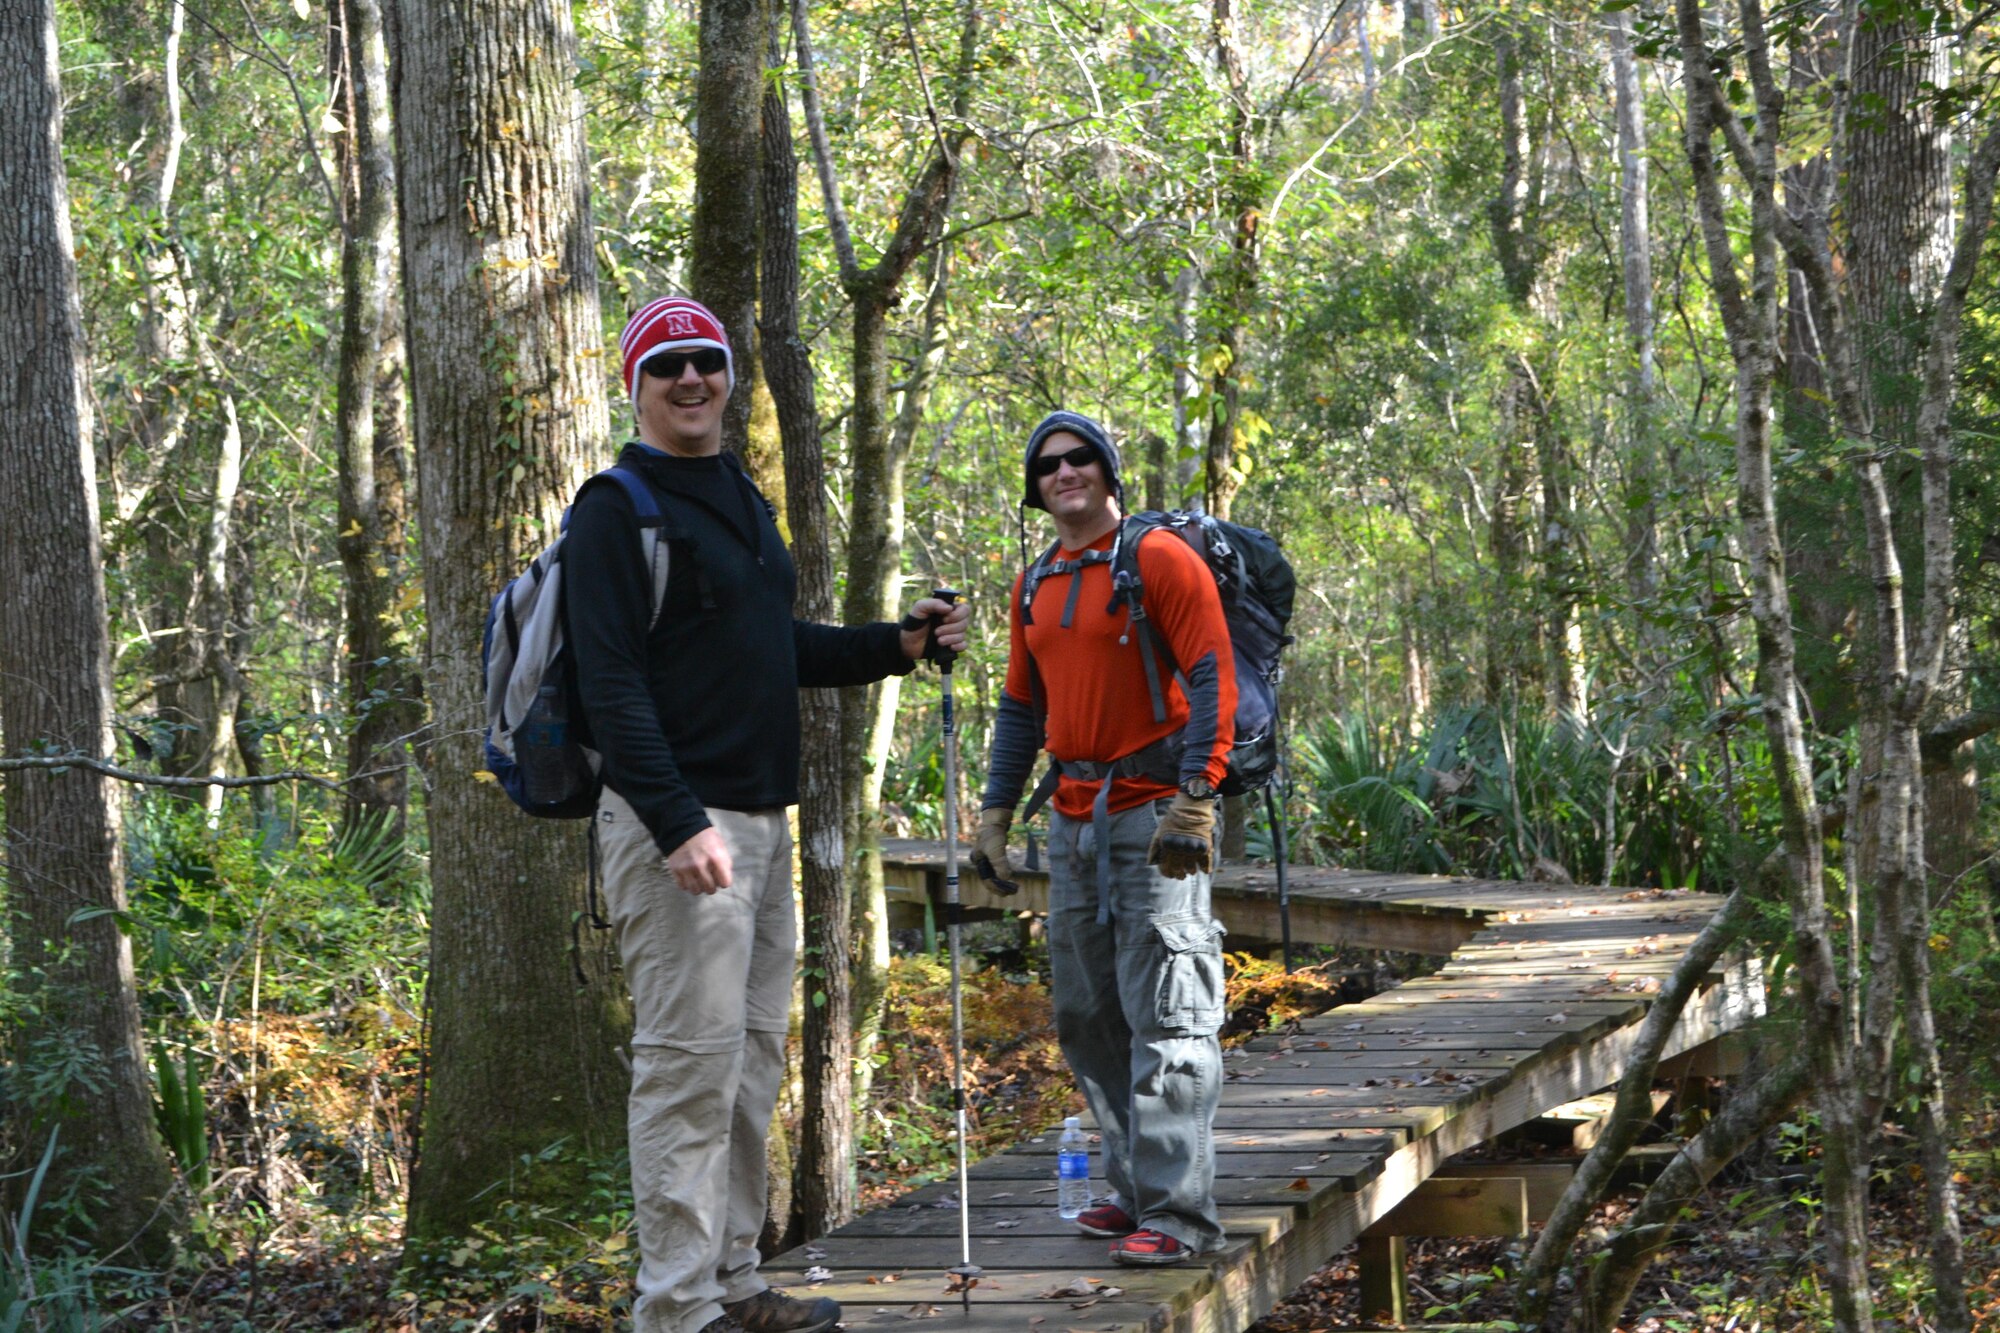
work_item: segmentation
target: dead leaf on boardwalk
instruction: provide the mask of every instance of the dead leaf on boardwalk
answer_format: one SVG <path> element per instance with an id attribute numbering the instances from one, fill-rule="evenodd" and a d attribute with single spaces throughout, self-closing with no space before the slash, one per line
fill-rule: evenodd
<path id="1" fill-rule="evenodd" d="M 938 1316 L 940 1312 L 936 1305 L 925 1303 L 920 1303 L 912 1306 L 899 1317 L 906 1320 L 914 1320 Z"/>
<path id="2" fill-rule="evenodd" d="M 1029 1318 L 1028 1323 L 1030 1327 L 1036 1326 L 1045 1322 L 1045 1317 L 1037 1315 Z"/>
<path id="3" fill-rule="evenodd" d="M 1022 1225 L 1022 1219 L 1016 1218 L 1009 1218 L 995 1221 L 993 1225 L 997 1229 L 1012 1229 Z"/>
<path id="4" fill-rule="evenodd" d="M 1036 1299 L 1053 1300 L 1067 1300 L 1083 1297 L 1089 1297 L 1096 1294 L 1096 1287 L 1102 1284 L 1102 1279 L 1095 1279 L 1087 1277 L 1077 1277 L 1069 1283 L 1052 1287 L 1040 1293 Z"/>
<path id="5" fill-rule="evenodd" d="M 1261 1146 L 1261 1140 L 1249 1137 L 1233 1139 L 1232 1142 L 1234 1146 Z"/>
<path id="6" fill-rule="evenodd" d="M 1087 1309 L 1099 1303 L 1100 1297 L 1093 1296 L 1091 1298 L 1076 1302 L 1072 1302 L 1070 1308 L 1074 1310 L 1080 1310 Z"/>
<path id="7" fill-rule="evenodd" d="M 949 1273 L 945 1295 L 957 1295 L 968 1292 L 981 1285 L 982 1281 L 980 1277 L 957 1273 Z"/>
<path id="8" fill-rule="evenodd" d="M 1299 1177 L 1286 1187 L 1287 1191 L 1309 1192 L 1313 1187 L 1310 1181 L 1304 1177 Z"/>
<path id="9" fill-rule="evenodd" d="M 1544 1021 L 1550 1024 L 1559 1024 L 1567 1021 L 1568 1017 L 1567 1012 L 1560 1012 L 1547 1016 Z"/>
<path id="10" fill-rule="evenodd" d="M 1004 1199 L 1014 1197 L 1014 1191 L 1000 1191 L 989 1195 L 989 1199 Z"/>
<path id="11" fill-rule="evenodd" d="M 1358 1031 L 1363 1029 L 1365 1025 L 1361 1022 L 1356 1022 L 1344 1025 L 1343 1031 Z"/>

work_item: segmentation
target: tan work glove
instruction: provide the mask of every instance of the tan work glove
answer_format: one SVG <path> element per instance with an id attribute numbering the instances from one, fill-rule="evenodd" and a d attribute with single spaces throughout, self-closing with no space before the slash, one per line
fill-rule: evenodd
<path id="1" fill-rule="evenodd" d="M 1173 797 L 1167 810 L 1160 818 L 1149 848 L 1148 863 L 1157 867 L 1166 878 L 1179 879 L 1212 870 L 1212 838 L 1216 816 L 1214 800 L 1180 792 Z"/>
<path id="2" fill-rule="evenodd" d="M 974 869 L 989 891 L 1005 896 L 1018 892 L 1018 885 L 1012 877 L 1016 873 L 1007 852 L 1007 838 L 1014 812 L 1008 807 L 995 806 L 982 810 L 975 842 Z"/>

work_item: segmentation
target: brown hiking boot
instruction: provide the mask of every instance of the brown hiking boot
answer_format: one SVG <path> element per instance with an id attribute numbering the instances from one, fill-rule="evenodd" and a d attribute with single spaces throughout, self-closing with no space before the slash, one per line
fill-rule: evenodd
<path id="1" fill-rule="evenodd" d="M 701 1328 L 698 1333 L 745 1333 L 740 1324 L 725 1314 L 712 1320 Z"/>
<path id="2" fill-rule="evenodd" d="M 768 1288 L 753 1296 L 724 1307 L 726 1317 L 742 1327 L 745 1333 L 821 1333 L 837 1324 L 842 1314 L 840 1305 L 830 1298 L 795 1299 L 773 1288 Z M 710 1327 L 702 1333 L 727 1333 Z"/>

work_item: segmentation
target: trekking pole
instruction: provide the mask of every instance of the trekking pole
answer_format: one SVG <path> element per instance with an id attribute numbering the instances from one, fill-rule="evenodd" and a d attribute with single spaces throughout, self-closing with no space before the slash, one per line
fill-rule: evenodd
<path id="1" fill-rule="evenodd" d="M 1285 828 L 1281 810 L 1274 796 L 1272 784 L 1265 787 L 1265 801 L 1268 821 L 1273 837 L 1282 939 L 1284 970 L 1289 975 L 1293 970 L 1293 952 L 1289 906 L 1287 875 L 1287 850 Z"/>
<path id="2" fill-rule="evenodd" d="M 967 1151 L 967 1099 L 964 1076 L 963 1025 L 961 978 L 961 915 L 958 868 L 957 751 L 952 670 L 956 653 L 932 643 L 927 654 L 940 666 L 944 771 L 945 912 L 949 939 L 953 1106 L 956 1123 L 956 1145 L 961 1263 L 948 1271 L 957 1279 L 964 1314 L 970 1315 L 970 1293 L 982 1270 L 971 1262 L 969 1240 L 969 1185 Z M 938 588 L 930 596 L 955 605 L 961 595 L 951 588 Z"/>

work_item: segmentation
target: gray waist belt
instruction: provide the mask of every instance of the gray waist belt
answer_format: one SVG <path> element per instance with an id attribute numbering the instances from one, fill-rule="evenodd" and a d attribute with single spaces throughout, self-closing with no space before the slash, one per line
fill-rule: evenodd
<path id="1" fill-rule="evenodd" d="M 1115 761 L 1066 760 L 1055 757 L 1023 815 L 1023 822 L 1033 817 L 1055 789 L 1057 775 L 1100 783 L 1092 807 L 1093 834 L 1095 841 L 1099 924 L 1108 924 L 1111 919 L 1111 855 L 1108 825 L 1108 800 L 1115 779 L 1147 776 L 1167 785 L 1178 785 L 1180 761 L 1184 747 L 1181 735 L 1177 732 Z"/>

